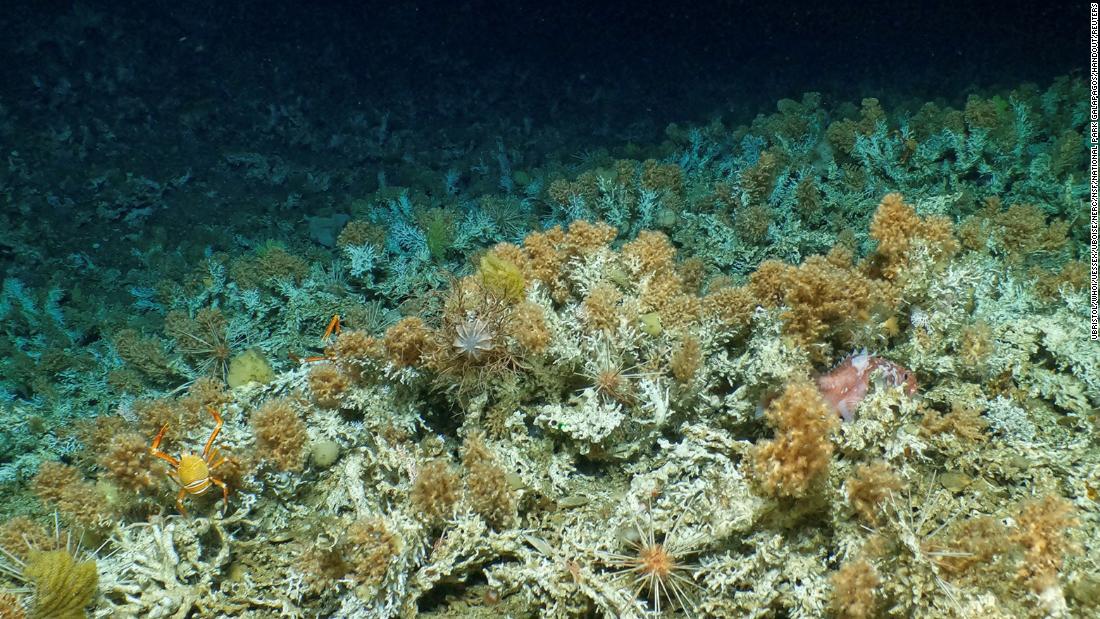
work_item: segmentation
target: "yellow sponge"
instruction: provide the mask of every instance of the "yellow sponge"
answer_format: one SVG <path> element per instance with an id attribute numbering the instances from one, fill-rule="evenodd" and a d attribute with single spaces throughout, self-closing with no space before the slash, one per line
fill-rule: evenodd
<path id="1" fill-rule="evenodd" d="M 253 382 L 265 384 L 274 380 L 275 376 L 273 369 L 261 352 L 255 349 L 251 349 L 237 355 L 231 360 L 227 375 L 227 384 L 233 388 Z"/>
<path id="2" fill-rule="evenodd" d="M 482 282 L 486 289 L 503 299 L 512 302 L 517 302 L 523 299 L 526 285 L 524 276 L 520 268 L 512 261 L 493 252 L 489 252 L 481 258 L 479 272 Z"/>

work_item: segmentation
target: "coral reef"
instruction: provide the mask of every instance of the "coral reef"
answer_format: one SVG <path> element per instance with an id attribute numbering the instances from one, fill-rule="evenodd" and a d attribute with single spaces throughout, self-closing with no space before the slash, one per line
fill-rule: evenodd
<path id="1" fill-rule="evenodd" d="M 1073 77 L 924 103 L 883 94 L 848 104 L 825 92 L 778 101 L 772 113 L 730 108 L 704 124 L 639 125 L 613 133 L 604 119 L 563 131 L 554 119 L 574 117 L 572 91 L 523 77 L 494 103 L 522 120 L 486 116 L 486 101 L 463 107 L 415 88 L 342 103 L 310 75 L 350 62 L 334 50 L 268 75 L 269 62 L 248 56 L 239 106 L 201 85 L 213 65 L 202 28 L 180 20 L 164 39 L 194 55 L 170 75 L 194 87 L 153 96 L 131 57 L 157 57 L 166 44 L 132 36 L 133 19 L 80 5 L 49 25 L 26 23 L 12 57 L 44 59 L 19 96 L 0 105 L 0 137 L 13 145 L 0 172 L 0 257 L 6 260 L 0 296 L 0 589 L 0 617 L 297 618 L 488 617 L 1087 617 L 1100 615 L 1100 352 L 1088 343 L 1084 81 Z M 189 491 L 205 490 L 213 461 L 227 489 L 197 497 L 181 515 L 153 445 L 196 466 Z M 424 52 L 388 37 L 364 67 Z M 102 550 L 90 555 L 61 540 L 59 522 Z M 569 101 L 541 116 L 524 109 L 534 96 Z M 461 88 L 481 97 L 484 77 L 465 69 Z M 224 425 L 214 444 L 207 411 L 220 411 Z M 613 117 L 596 91 L 586 103 Z"/>

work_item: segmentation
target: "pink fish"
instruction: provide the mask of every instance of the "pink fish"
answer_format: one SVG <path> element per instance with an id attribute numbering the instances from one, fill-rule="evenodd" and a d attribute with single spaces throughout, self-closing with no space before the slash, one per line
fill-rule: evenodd
<path id="1" fill-rule="evenodd" d="M 854 420 L 856 408 L 868 392 L 871 376 L 878 370 L 884 386 L 898 386 L 903 388 L 906 394 L 913 395 L 917 392 L 917 381 L 915 373 L 889 360 L 870 354 L 865 350 L 847 357 L 831 371 L 818 377 L 816 381 L 822 396 L 845 421 Z"/>

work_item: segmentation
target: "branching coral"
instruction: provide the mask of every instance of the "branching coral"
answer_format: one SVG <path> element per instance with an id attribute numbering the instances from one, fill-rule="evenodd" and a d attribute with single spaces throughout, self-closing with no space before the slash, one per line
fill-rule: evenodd
<path id="1" fill-rule="evenodd" d="M 1060 497 L 1048 496 L 1024 504 L 1017 519 L 1017 526 L 1010 539 L 1024 549 L 1024 555 L 1017 576 L 1039 595 L 1049 595 L 1049 591 L 1058 585 L 1058 573 L 1066 556 L 1077 549 L 1066 535 L 1067 530 L 1079 524 L 1071 504 Z"/>
<path id="2" fill-rule="evenodd" d="M 19 516 L 6 521 L 0 527 L 0 548 L 5 554 L 20 560 L 25 560 L 29 551 L 33 549 L 46 550 L 56 550 L 58 540 L 52 539 L 47 533 L 46 528 L 39 523 L 24 516 Z"/>
<path id="3" fill-rule="evenodd" d="M 254 608 L 294 617 L 296 611 L 285 590 L 276 595 L 259 589 L 257 582 L 271 577 L 258 569 L 250 572 L 249 584 L 226 587 L 225 574 L 235 554 L 238 561 L 248 561 L 233 550 L 235 538 L 245 537 L 244 530 L 252 526 L 247 509 L 243 508 L 223 518 L 153 519 L 149 521 L 116 526 L 113 534 L 113 551 L 97 561 L 101 569 L 101 608 L 113 617 L 149 617 L 224 616 L 244 608 Z M 263 552 L 265 545 L 253 545 L 252 553 Z"/>
<path id="4" fill-rule="evenodd" d="M 244 257 L 234 261 L 230 268 L 230 276 L 241 288 L 261 288 L 273 285 L 274 280 L 281 279 L 300 281 L 309 273 L 308 263 L 303 259 L 288 252 L 286 248 L 275 242 L 270 242 L 257 249 L 253 256 Z"/>
<path id="5" fill-rule="evenodd" d="M 385 577 L 391 561 L 401 551 L 401 542 L 389 529 L 381 518 L 371 518 L 354 522 L 348 527 L 344 542 L 346 549 L 346 559 L 355 578 L 366 585 L 377 586 Z"/>
<path id="6" fill-rule="evenodd" d="M 674 378 L 681 384 L 689 384 L 703 365 L 703 356 L 698 337 L 689 334 L 680 342 L 679 346 L 670 358 L 670 370 Z"/>
<path id="7" fill-rule="evenodd" d="M 385 358 L 386 350 L 382 341 L 361 330 L 345 330 L 325 349 L 325 356 L 333 362 L 337 367 L 355 381 L 365 379 L 371 368 L 375 368 Z"/>
<path id="8" fill-rule="evenodd" d="M 624 245 L 621 254 L 622 260 L 633 277 L 637 278 L 642 312 L 654 311 L 660 315 L 662 325 L 668 328 L 682 328 L 700 318 L 701 305 L 697 297 L 684 282 L 674 262 L 676 251 L 667 237 L 663 233 L 643 231 L 634 240 Z"/>
<path id="9" fill-rule="evenodd" d="M 512 308 L 504 325 L 504 334 L 516 341 L 525 353 L 533 354 L 543 353 L 551 342 L 551 337 L 543 308 L 535 303 L 525 301 L 518 304 Z"/>
<path id="10" fill-rule="evenodd" d="M 256 437 L 258 455 L 268 460 L 281 470 L 296 471 L 303 467 L 306 453 L 305 448 L 308 438 L 305 425 L 289 401 L 280 399 L 266 401 L 252 416 L 251 424 Z"/>
<path id="11" fill-rule="evenodd" d="M 618 327 L 620 320 L 619 305 L 623 297 L 622 293 L 613 286 L 609 284 L 602 283 L 595 286 L 589 291 L 581 306 L 580 317 L 585 326 L 593 332 L 601 331 L 610 333 Z"/>
<path id="12" fill-rule="evenodd" d="M 106 452 L 102 454 L 99 461 L 107 475 L 111 479 L 120 487 L 135 493 L 149 492 L 158 485 L 158 478 L 152 474 L 156 471 L 154 458 L 150 455 L 148 438 L 136 432 L 126 432 L 113 437 Z"/>
<path id="13" fill-rule="evenodd" d="M 451 516 L 460 497 L 461 481 L 448 462 L 436 460 L 422 465 L 418 471 L 411 488 L 409 497 L 412 504 L 424 520 L 430 523 L 438 523 L 446 520 Z"/>
<path id="14" fill-rule="evenodd" d="M 179 374 L 173 369 L 160 341 L 153 338 L 147 337 L 132 329 L 123 329 L 114 334 L 113 343 L 118 355 L 131 367 L 156 384 L 166 384 Z"/>
<path id="15" fill-rule="evenodd" d="M 67 518 L 88 529 L 101 529 L 107 526 L 112 515 L 101 494 L 94 484 L 83 480 L 78 470 L 74 467 L 57 462 L 45 462 L 32 482 L 35 492 L 45 503 L 53 506 Z"/>
<path id="16" fill-rule="evenodd" d="M 594 224 L 581 220 L 571 223 L 567 232 L 556 226 L 544 232 L 533 232 L 524 239 L 523 248 L 526 259 L 523 267 L 527 269 L 528 279 L 541 281 L 556 302 L 564 302 L 569 294 L 568 283 L 562 278 L 564 266 L 574 259 L 590 255 L 614 239 L 617 233 L 616 229 L 603 223 Z"/>
<path id="17" fill-rule="evenodd" d="M 843 258 L 836 252 L 829 257 L 812 256 L 796 267 L 773 261 L 764 262 L 750 278 L 749 291 L 762 306 L 781 308 L 785 331 L 790 334 L 819 361 L 829 358 L 836 347 L 846 348 L 853 346 L 852 329 L 861 321 L 870 320 L 872 309 L 876 306 L 873 283 L 853 268 L 849 262 L 845 267 Z"/>
<path id="18" fill-rule="evenodd" d="M 892 282 L 903 276 L 912 259 L 911 253 L 920 246 L 929 252 L 933 260 L 941 263 L 952 256 L 958 249 L 958 244 L 953 235 L 953 227 L 950 220 L 940 216 L 920 217 L 912 206 L 905 203 L 901 194 L 893 193 L 884 196 L 870 223 L 870 237 L 877 241 L 876 258 L 883 277 Z"/>
<path id="19" fill-rule="evenodd" d="M 863 560 L 857 560 L 843 565 L 830 579 L 833 587 L 832 600 L 832 608 L 839 619 L 869 619 L 877 616 L 879 604 L 876 591 L 882 581 L 872 565 Z"/>
<path id="20" fill-rule="evenodd" d="M 764 440 L 754 449 L 753 464 L 756 477 L 763 490 L 772 496 L 795 498 L 804 497 L 822 477 L 829 467 L 833 450 L 829 437 L 829 431 L 837 425 L 838 420 L 812 383 L 801 382 L 788 385 L 783 393 L 769 404 L 766 416 L 776 432 L 774 439 Z"/>
<path id="21" fill-rule="evenodd" d="M 901 480 L 886 463 L 879 461 L 857 466 L 852 477 L 846 481 L 846 493 L 849 504 L 861 520 L 866 523 L 875 523 L 880 521 L 886 500 L 893 496 L 903 488 L 903 484 Z"/>
<path id="22" fill-rule="evenodd" d="M 430 332 L 422 319 L 418 317 L 406 317 L 394 324 L 387 330 L 383 341 L 386 352 L 390 360 L 398 367 L 405 367 L 417 364 L 423 356 L 431 351 L 432 337 Z"/>
<path id="23" fill-rule="evenodd" d="M 463 465 L 466 475 L 466 497 L 471 506 L 485 521 L 492 528 L 503 528 L 514 520 L 516 513 L 516 498 L 505 473 L 496 462 L 491 452 L 480 437 L 476 436 L 467 439 L 463 459 Z"/>
<path id="24" fill-rule="evenodd" d="M 4 592 L 6 593 L 0 593 L 0 619 L 27 619 L 26 611 L 18 597 L 13 594 Z"/>
<path id="25" fill-rule="evenodd" d="M 959 236 L 964 248 L 974 251 L 991 251 L 1003 256 L 1013 265 L 1021 264 L 1034 254 L 1055 254 L 1067 247 L 1069 224 L 1063 219 L 1054 219 L 1048 223 L 1048 216 L 1036 206 L 1027 204 L 1004 207 L 998 197 L 990 197 L 985 201 L 984 208 L 960 224 Z"/>
<path id="26" fill-rule="evenodd" d="M 343 396 L 350 386 L 350 380 L 343 372 L 332 364 L 325 363 L 314 365 L 310 370 L 308 376 L 308 382 L 311 394 L 315 402 L 323 408 L 335 408 L 339 406 Z"/>

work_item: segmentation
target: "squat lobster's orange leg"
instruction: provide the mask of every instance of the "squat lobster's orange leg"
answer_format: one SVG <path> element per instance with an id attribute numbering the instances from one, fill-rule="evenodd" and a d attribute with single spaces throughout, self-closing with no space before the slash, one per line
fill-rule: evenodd
<path id="1" fill-rule="evenodd" d="M 213 443 L 220 431 L 223 425 L 223 420 L 219 413 L 213 406 L 207 405 L 207 409 L 216 421 L 215 427 L 207 441 L 204 447 L 202 454 L 203 460 L 209 462 L 210 460 L 210 453 Z"/>
<path id="2" fill-rule="evenodd" d="M 208 466 L 208 472 L 213 470 L 228 460 L 225 456 L 216 461 L 214 460 L 217 456 L 217 450 L 210 451 L 215 440 L 223 426 L 223 420 L 217 409 L 212 406 L 208 405 L 207 409 L 216 421 L 215 427 L 205 445 L 202 456 L 204 461 Z M 225 483 L 211 475 L 207 479 L 222 490 L 223 494 L 223 503 L 226 509 L 228 506 L 228 489 Z"/>
<path id="3" fill-rule="evenodd" d="M 339 314 L 334 314 L 329 322 L 321 339 L 322 344 L 326 344 L 332 335 L 339 335 L 341 331 L 341 320 Z M 291 359 L 296 362 L 303 361 L 307 363 L 311 363 L 329 359 L 326 355 L 316 356 L 312 356 L 301 359 L 292 354 Z"/>
<path id="4" fill-rule="evenodd" d="M 228 489 L 225 483 L 222 481 L 211 476 L 209 481 L 221 489 L 223 493 L 223 509 L 228 509 Z"/>
<path id="5" fill-rule="evenodd" d="M 334 314 L 327 327 L 322 338 L 322 342 L 326 342 L 331 335 L 340 333 L 341 329 L 341 322 L 339 314 Z"/>
<path id="6" fill-rule="evenodd" d="M 189 516 L 188 512 L 184 506 L 183 500 L 188 493 L 187 487 L 182 487 L 178 493 L 176 502 L 179 511 L 185 518 Z"/>

